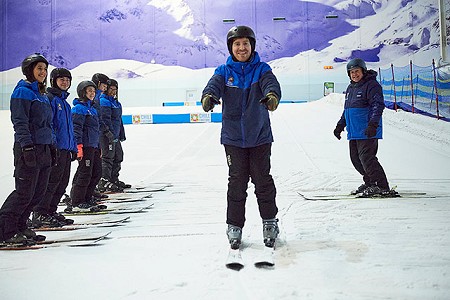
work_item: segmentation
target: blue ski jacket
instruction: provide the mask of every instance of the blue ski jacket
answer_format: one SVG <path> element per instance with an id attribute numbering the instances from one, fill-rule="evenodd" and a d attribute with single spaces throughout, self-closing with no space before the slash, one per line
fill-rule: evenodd
<path id="1" fill-rule="evenodd" d="M 100 113 L 102 121 L 105 125 L 105 129 L 103 132 L 107 130 L 111 131 L 113 134 L 115 139 L 119 140 L 123 140 L 121 137 L 121 132 L 123 131 L 122 112 L 122 108 L 121 103 L 112 96 L 108 96 L 105 94 L 100 94 Z"/>
<path id="2" fill-rule="evenodd" d="M 99 116 L 96 110 L 92 105 L 92 101 L 83 102 L 78 99 L 74 99 L 73 104 L 72 111 L 72 115 L 74 131 L 75 138 L 77 144 L 83 144 L 83 147 L 88 147 L 99 148 L 99 137 L 100 133 L 99 124 Z"/>
<path id="3" fill-rule="evenodd" d="M 48 97 L 39 93 L 38 80 L 31 83 L 21 79 L 17 84 L 12 93 L 10 103 L 11 119 L 15 133 L 14 136 L 14 140 L 19 143 L 21 147 L 37 144 L 54 144 L 54 135 L 52 125 L 52 111 Z"/>
<path id="4" fill-rule="evenodd" d="M 268 64 L 260 61 L 258 53 L 254 51 L 253 58 L 248 62 L 240 62 L 234 61 L 230 55 L 225 64 L 218 67 L 204 89 L 202 95 L 209 94 L 216 99 L 222 98 L 222 119 L 221 144 L 245 148 L 255 147 L 261 145 L 273 142 L 273 138 L 268 109 L 258 102 L 270 92 L 275 93 L 281 100 L 281 89 L 279 83 Z"/>
<path id="5" fill-rule="evenodd" d="M 376 135 L 371 138 L 382 139 L 382 114 L 385 107 L 383 94 L 381 86 L 376 79 L 377 72 L 373 70 L 368 70 L 362 79 L 357 83 L 352 81 L 347 88 L 345 96 L 344 111 L 337 125 L 347 126 L 347 139 L 352 140 L 369 139 L 365 134 L 365 131 L 369 123 L 374 124 L 378 124 Z"/>
<path id="6" fill-rule="evenodd" d="M 74 134 L 71 107 L 67 100 L 69 93 L 56 88 L 49 87 L 47 90 L 47 94 L 52 108 L 53 114 L 53 128 L 55 133 L 56 141 L 56 147 L 61 150 L 77 151 L 77 145 Z"/>

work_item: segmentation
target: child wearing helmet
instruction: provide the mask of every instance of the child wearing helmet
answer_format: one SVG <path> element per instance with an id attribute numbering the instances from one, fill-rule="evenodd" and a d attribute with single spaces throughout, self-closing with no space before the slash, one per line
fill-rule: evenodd
<path id="1" fill-rule="evenodd" d="M 92 81 L 83 81 L 78 84 L 77 89 L 78 98 L 74 99 L 73 103 L 72 114 L 74 133 L 77 145 L 77 157 L 79 164 L 73 179 L 71 192 L 72 206 L 65 209 L 68 211 L 75 212 L 92 211 L 98 211 L 106 206 L 98 206 L 93 196 L 94 190 L 101 177 L 101 155 L 99 141 L 100 130 L 99 117 L 97 110 L 92 106 L 92 102 L 95 96 L 96 86 Z"/>
<path id="2" fill-rule="evenodd" d="M 381 86 L 376 79 L 377 71 L 367 69 L 365 61 L 359 58 L 354 58 L 347 63 L 347 73 L 350 79 L 350 83 L 346 89 L 345 98 L 344 111 L 333 132 L 337 139 L 341 140 L 341 132 L 347 127 L 347 138 L 349 142 L 350 155 L 351 161 L 354 167 L 363 177 L 363 184 L 358 187 L 352 194 L 360 194 L 365 197 L 382 196 L 395 196 L 396 192 L 391 190 L 384 170 L 376 156 L 378 148 L 378 139 L 382 139 L 382 114 L 385 107 L 383 94 Z"/>
<path id="3" fill-rule="evenodd" d="M 245 219 L 245 206 L 249 177 L 255 186 L 255 192 L 258 203 L 260 216 L 263 222 L 263 238 L 266 246 L 273 247 L 279 231 L 276 216 L 278 209 L 276 205 L 276 190 L 273 178 L 270 174 L 270 158 L 273 139 L 269 115 L 269 111 L 273 111 L 277 108 L 281 95 L 280 86 L 269 65 L 261 61 L 259 55 L 255 50 L 256 40 L 253 30 L 247 26 L 237 26 L 230 29 L 227 35 L 227 45 L 230 55 L 225 64 L 218 67 L 204 89 L 201 100 L 204 111 L 209 112 L 222 99 L 222 119 L 221 142 L 224 146 L 229 170 L 227 198 L 227 234 L 231 248 L 236 249 L 240 246 Z"/>
<path id="4" fill-rule="evenodd" d="M 0 210 L 0 246 L 11 244 L 28 245 L 34 244 L 36 240 L 44 240 L 45 236 L 37 235 L 27 226 L 27 222 L 33 208 L 43 197 L 46 189 L 53 161 L 56 157 L 52 128 L 52 110 L 48 98 L 45 94 L 47 75 L 48 62 L 44 56 L 37 53 L 25 58 L 22 63 L 22 72 L 27 80 L 20 80 L 12 92 L 10 104 L 11 118 L 15 132 L 14 137 L 14 164 L 15 190 L 7 197 Z"/>
<path id="5" fill-rule="evenodd" d="M 68 185 L 71 172 L 71 162 L 77 159 L 77 144 L 74 136 L 71 107 L 67 100 L 69 95 L 68 90 L 71 85 L 72 77 L 70 71 L 64 68 L 54 68 L 50 74 L 50 81 L 51 87 L 47 87 L 47 93 L 53 112 L 53 127 L 56 139 L 56 146 L 59 154 L 56 166 L 52 167 L 46 193 L 40 202 L 34 207 L 33 212 L 32 224 L 33 228 L 48 227 L 59 227 L 65 225 L 72 224 L 73 220 L 67 219 L 61 214 L 57 213 L 58 204 L 65 193 Z"/>

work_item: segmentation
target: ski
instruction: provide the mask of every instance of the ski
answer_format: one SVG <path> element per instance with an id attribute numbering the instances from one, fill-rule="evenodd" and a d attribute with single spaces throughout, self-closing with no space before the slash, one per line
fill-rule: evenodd
<path id="1" fill-rule="evenodd" d="M 419 192 L 400 192 L 396 195 L 392 196 L 378 196 L 366 197 L 359 194 L 353 195 L 349 194 L 337 195 L 339 194 L 323 195 L 305 195 L 299 192 L 297 193 L 306 200 L 313 201 L 319 201 L 342 200 L 349 200 L 366 199 L 370 199 L 374 200 L 379 199 L 384 199 L 407 198 L 435 198 L 439 197 L 435 195 L 430 195 L 425 193 Z"/>
<path id="2" fill-rule="evenodd" d="M 256 259 L 254 263 L 255 267 L 260 268 L 269 268 L 274 266 L 275 264 L 273 256 L 274 256 L 274 247 L 270 247 L 264 246 L 264 248 L 260 256 Z"/>
<path id="3" fill-rule="evenodd" d="M 37 243 L 37 245 L 47 245 L 54 244 L 67 243 L 71 243 L 70 247 L 71 246 L 84 246 L 92 244 L 104 239 L 108 237 L 111 233 L 111 231 L 108 231 L 110 232 L 99 234 L 90 234 L 75 235 L 72 237 L 62 238 L 47 240 L 42 241 Z"/>
<path id="4" fill-rule="evenodd" d="M 126 216 L 128 217 L 118 219 L 116 220 L 104 221 L 78 222 L 70 225 L 66 225 L 62 227 L 45 227 L 35 228 L 32 230 L 37 231 L 69 231 L 83 229 L 91 228 L 106 227 L 115 227 L 120 226 L 125 222 L 127 222 L 130 218 L 130 216 Z"/>
<path id="5" fill-rule="evenodd" d="M 106 209 L 98 211 L 87 211 L 73 212 L 75 211 L 69 212 L 63 212 L 63 215 L 67 216 L 88 215 L 95 215 L 116 214 L 124 214 L 139 213 L 144 212 L 155 204 L 153 203 L 149 205 L 144 207 L 133 209 L 135 208 L 111 209 Z"/>
<path id="6" fill-rule="evenodd" d="M 46 248 L 63 246 L 74 247 L 82 247 L 99 245 L 98 242 L 107 238 L 112 232 L 108 232 L 104 234 L 94 235 L 87 235 L 75 237 L 49 240 L 41 241 L 34 245 L 25 246 L 27 245 L 18 244 L 0 245 L 0 251 L 11 251 L 34 250 Z"/>
<path id="7" fill-rule="evenodd" d="M 165 188 L 172 186 L 171 184 L 152 184 L 152 185 L 136 187 L 126 188 L 121 192 L 111 192 L 107 191 L 103 193 L 105 194 L 112 195 L 122 195 L 140 193 L 146 193 L 164 191 L 167 189 Z"/>
<path id="8" fill-rule="evenodd" d="M 244 267 L 244 263 L 242 258 L 241 251 L 240 249 L 232 249 L 232 247 L 229 251 L 229 252 L 225 266 L 230 269 L 237 271 L 239 271 Z"/>
<path id="9" fill-rule="evenodd" d="M 151 193 L 147 193 L 143 195 L 139 195 L 137 198 L 135 195 L 114 194 L 110 194 L 111 197 L 103 199 L 98 203 L 105 203 L 103 204 L 112 203 L 122 203 L 135 202 L 146 201 L 151 198 L 153 197 Z"/>

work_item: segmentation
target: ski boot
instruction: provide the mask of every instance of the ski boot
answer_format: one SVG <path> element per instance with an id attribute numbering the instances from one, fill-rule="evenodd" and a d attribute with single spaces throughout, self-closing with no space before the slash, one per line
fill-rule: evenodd
<path id="1" fill-rule="evenodd" d="M 35 233 L 32 229 L 28 228 L 27 228 L 23 230 L 22 230 L 20 234 L 21 234 L 27 238 L 29 240 L 31 240 L 35 242 L 42 242 L 46 240 L 46 236 L 38 234 Z"/>
<path id="2" fill-rule="evenodd" d="M 361 184 L 356 190 L 351 191 L 350 195 L 356 195 L 364 192 L 365 189 L 369 187 L 369 185 L 365 183 Z"/>
<path id="3" fill-rule="evenodd" d="M 42 214 L 40 213 L 35 211 L 34 213 L 33 211 L 32 224 L 31 228 L 51 227 L 62 227 L 63 225 L 58 220 L 47 214 Z"/>
<path id="4" fill-rule="evenodd" d="M 232 250 L 233 249 L 239 249 L 241 243 L 242 235 L 242 230 L 240 227 L 228 224 L 227 233 L 228 239 Z"/>
<path id="5" fill-rule="evenodd" d="M 124 189 L 131 188 L 131 185 L 123 182 L 124 181 L 117 180 L 113 182 L 115 183 L 114 184 L 120 188 Z"/>
<path id="6" fill-rule="evenodd" d="M 274 248 L 275 244 L 275 241 L 279 233 L 279 230 L 277 222 L 278 222 L 278 219 L 274 218 L 275 219 L 264 219 L 263 222 L 263 233 L 264 243 L 266 247 Z"/>

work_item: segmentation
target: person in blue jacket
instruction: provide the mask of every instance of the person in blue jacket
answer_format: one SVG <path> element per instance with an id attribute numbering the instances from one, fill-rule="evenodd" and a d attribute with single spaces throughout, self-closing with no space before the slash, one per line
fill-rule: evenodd
<path id="1" fill-rule="evenodd" d="M 102 177 L 98 185 L 99 192 L 121 192 L 125 188 L 131 187 L 132 186 L 119 180 L 119 174 L 124 155 L 121 143 L 126 140 L 122 117 L 122 106 L 118 99 L 118 82 L 112 78 L 107 81 L 107 87 L 106 92 L 100 95 L 100 117 L 104 125 L 100 139 L 100 141 L 102 152 Z"/>
<path id="2" fill-rule="evenodd" d="M 227 44 L 230 55 L 225 63 L 217 68 L 204 89 L 201 98 L 202 106 L 205 112 L 211 111 L 222 98 L 222 119 L 221 142 L 224 146 L 229 172 L 227 198 L 227 235 L 232 248 L 236 250 L 240 246 L 245 219 L 245 206 L 247 195 L 247 186 L 250 178 L 254 185 L 260 214 L 263 221 L 263 235 L 266 246 L 273 247 L 279 231 L 276 217 L 278 210 L 276 203 L 276 188 L 270 172 L 271 165 L 270 160 L 273 138 L 269 115 L 269 111 L 274 111 L 277 107 L 281 97 L 281 90 L 280 85 L 268 64 L 261 61 L 259 55 L 255 50 L 256 42 L 255 34 L 251 28 L 246 26 L 235 26 L 228 31 L 227 38 Z"/>
<path id="3" fill-rule="evenodd" d="M 95 97 L 96 85 L 91 81 L 83 81 L 78 84 L 77 89 L 78 98 L 74 99 L 73 103 L 72 114 L 74 133 L 77 145 L 77 157 L 79 164 L 73 179 L 71 193 L 72 207 L 66 208 L 72 212 L 95 211 L 101 210 L 93 198 L 94 190 L 101 177 L 101 153 L 99 141 L 100 132 L 99 117 L 97 110 L 92 105 L 92 101 Z"/>
<path id="4" fill-rule="evenodd" d="M 388 181 L 385 173 L 381 165 L 376 156 L 378 148 L 378 139 L 382 139 L 382 114 L 385 107 L 383 94 L 381 86 L 376 79 L 377 71 L 367 69 L 365 61 L 359 58 L 354 58 L 347 63 L 347 73 L 351 81 L 347 88 L 345 95 L 344 111 L 333 132 L 337 139 L 341 139 L 341 132 L 347 127 L 347 139 L 349 140 L 350 158 L 352 163 L 355 168 L 363 177 L 364 183 L 351 193 L 356 194 L 361 194 L 368 197 L 376 195 L 381 196 L 385 196 L 392 195 L 394 192 L 390 190 Z"/>
<path id="5" fill-rule="evenodd" d="M 71 162 L 77 160 L 77 145 L 74 135 L 71 110 L 71 105 L 66 101 L 69 95 L 68 90 L 71 85 L 72 77 L 70 71 L 64 68 L 54 68 L 50 74 L 50 81 L 51 87 L 47 87 L 47 95 L 50 101 L 53 113 L 53 127 L 56 139 L 56 146 L 59 154 L 56 166 L 52 167 L 46 193 L 40 202 L 34 208 L 32 222 L 32 228 L 47 227 L 59 227 L 63 225 L 73 224 L 73 220 L 65 218 L 62 214 L 57 213 L 58 204 L 65 193 L 68 185 L 71 172 Z"/>
<path id="6" fill-rule="evenodd" d="M 107 82 L 110 78 L 108 76 L 102 73 L 95 73 L 92 77 L 91 81 L 95 83 L 97 88 L 96 92 L 93 102 L 92 100 L 92 105 L 97 111 L 100 115 L 99 114 L 100 120 L 100 131 L 101 133 L 105 131 L 105 125 L 101 118 L 100 109 L 100 96 L 107 91 Z M 108 195 L 101 193 L 100 192 L 97 187 L 94 191 L 94 197 L 100 200 L 106 198 L 108 198 Z"/>
<path id="7" fill-rule="evenodd" d="M 44 56 L 37 53 L 25 58 L 22 63 L 22 72 L 27 80 L 20 80 L 12 92 L 10 104 L 11 118 L 15 134 L 13 151 L 14 157 L 14 164 L 15 190 L 7 197 L 0 210 L 0 245 L 15 244 L 31 245 L 37 240 L 44 240 L 45 236 L 37 235 L 28 227 L 27 222 L 33 208 L 42 198 L 46 190 L 51 168 L 56 161 L 56 150 L 53 145 L 54 139 L 52 124 L 52 111 L 48 97 L 45 95 L 46 87 L 48 62 Z"/>

